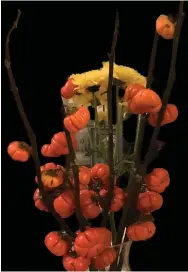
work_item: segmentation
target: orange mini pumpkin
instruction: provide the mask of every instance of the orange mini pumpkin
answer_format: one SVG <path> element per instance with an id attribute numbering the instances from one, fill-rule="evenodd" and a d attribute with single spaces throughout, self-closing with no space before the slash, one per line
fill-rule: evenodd
<path id="1" fill-rule="evenodd" d="M 56 154 L 54 150 L 53 149 L 51 144 L 46 144 L 42 146 L 41 150 L 41 154 L 46 157 L 58 157 L 61 155 Z"/>
<path id="2" fill-rule="evenodd" d="M 116 186 L 115 185 L 113 192 L 113 196 L 110 208 L 110 211 L 116 212 L 118 211 L 124 206 L 126 195 L 122 189 Z M 103 197 L 107 194 L 107 190 L 103 189 L 100 191 L 100 195 Z"/>
<path id="3" fill-rule="evenodd" d="M 158 111 L 160 110 L 162 105 L 160 97 L 157 94 L 157 93 L 152 90 L 144 88 L 143 90 L 137 91 L 133 89 L 133 91 L 132 95 L 129 96 L 130 100 L 128 101 L 128 105 L 130 112 L 137 114 L 152 113 L 160 112 Z"/>
<path id="4" fill-rule="evenodd" d="M 163 168 L 154 168 L 152 172 L 145 177 L 145 181 L 148 189 L 155 192 L 160 193 L 164 192 L 164 190 L 168 187 L 170 183 L 170 179 L 169 174 L 167 170 Z"/>
<path id="5" fill-rule="evenodd" d="M 53 204 L 54 206 L 54 208 L 58 214 L 64 218 L 68 218 L 69 217 L 74 213 L 75 207 L 73 192 L 70 190 L 68 190 L 64 192 L 57 197 L 55 199 Z"/>
<path id="6" fill-rule="evenodd" d="M 63 171 L 65 171 L 65 168 L 64 167 L 60 165 L 56 165 L 56 164 L 52 162 L 50 163 L 46 163 L 45 165 L 41 166 L 40 167 L 40 171 L 42 172 L 48 170 L 59 169 Z M 36 175 L 35 179 L 36 183 L 38 183 L 38 179 Z"/>
<path id="7" fill-rule="evenodd" d="M 163 203 L 163 199 L 161 195 L 155 192 L 149 191 L 142 193 L 139 196 L 137 208 L 138 210 L 143 212 L 146 213 L 152 212 L 156 210 L 160 209 Z"/>
<path id="8" fill-rule="evenodd" d="M 100 269 L 104 269 L 108 266 L 112 264 L 115 260 L 117 255 L 116 250 L 113 248 L 108 248 L 106 249 L 99 255 L 94 258 L 93 257 L 92 263 L 93 263 L 95 268 L 99 270 Z"/>
<path id="9" fill-rule="evenodd" d="M 170 20 L 168 16 L 164 15 L 161 15 L 157 18 L 156 23 L 156 30 L 159 35 L 165 39 L 172 39 L 174 38 L 175 30 L 175 24 Z"/>
<path id="10" fill-rule="evenodd" d="M 80 168 L 79 166 L 79 184 L 80 190 L 83 190 L 88 189 L 88 186 L 90 182 L 91 178 L 90 170 L 89 168 L 85 166 L 81 166 Z M 71 181 L 74 186 L 74 178 L 72 173 L 71 175 Z"/>
<path id="11" fill-rule="evenodd" d="M 92 190 L 100 192 L 103 189 L 108 190 L 109 186 L 110 176 L 110 171 L 109 166 L 103 163 L 96 163 L 91 169 L 91 181 L 89 185 L 89 186 Z M 116 177 L 114 177 L 114 184 L 116 184 Z"/>
<path id="12" fill-rule="evenodd" d="M 83 257 L 75 255 L 74 252 L 70 252 L 72 253 L 69 253 L 63 257 L 63 264 L 64 268 L 68 271 L 84 271 L 88 270 L 89 266 L 91 262 L 92 261 L 88 258 Z"/>
<path id="13" fill-rule="evenodd" d="M 91 175 L 90 170 L 89 168 L 85 166 L 81 166 L 79 169 L 79 182 L 84 185 L 88 185 L 91 179 Z"/>
<path id="14" fill-rule="evenodd" d="M 29 145 L 24 142 L 20 141 L 13 141 L 15 142 L 11 142 L 8 146 L 7 151 L 9 155 L 12 159 L 16 161 L 25 162 L 29 160 L 31 153 L 31 149 Z"/>
<path id="15" fill-rule="evenodd" d="M 52 138 L 51 143 L 52 149 L 54 152 L 55 153 L 59 155 L 67 155 L 69 152 L 68 145 L 66 137 L 65 132 L 58 132 L 60 133 L 56 133 Z M 71 135 L 72 144 L 74 149 L 76 149 L 77 145 L 76 138 L 73 136 L 75 135 Z"/>
<path id="16" fill-rule="evenodd" d="M 110 246 L 111 242 L 111 232 L 106 228 L 103 227 L 99 228 L 89 228 L 87 229 L 83 232 L 78 232 L 77 236 L 75 240 L 74 249 L 78 255 L 83 256 L 81 257 L 93 258 L 102 253 L 106 248 Z"/>
<path id="17" fill-rule="evenodd" d="M 103 163 L 98 163 L 94 165 L 91 169 L 91 178 L 95 180 L 95 179 L 99 179 L 104 181 L 105 180 L 108 178 L 109 178 L 110 172 L 109 166 Z"/>
<path id="18" fill-rule="evenodd" d="M 176 121 L 176 120 L 178 116 L 178 111 L 177 107 L 173 104 L 167 104 L 166 110 L 165 110 L 162 122 L 161 121 L 161 126 L 164 126 L 165 125 L 173 122 Z M 158 117 L 158 113 L 154 114 L 151 114 L 148 119 L 149 124 L 153 126 L 154 128 L 156 125 Z"/>
<path id="19" fill-rule="evenodd" d="M 35 208 L 36 206 L 39 210 L 43 211 L 48 212 L 48 210 L 46 206 L 44 204 L 40 195 L 39 189 L 37 188 L 34 193 L 33 199 L 35 203 Z"/>
<path id="20" fill-rule="evenodd" d="M 59 186 L 63 183 L 64 178 L 64 174 L 62 170 L 60 169 L 47 169 L 49 170 L 42 171 L 41 176 L 41 180 L 45 188 L 52 189 L 53 189 Z"/>
<path id="21" fill-rule="evenodd" d="M 68 80 L 65 85 L 61 88 L 61 94 L 64 98 L 69 99 L 73 97 L 76 93 L 77 89 L 78 86 L 73 83 L 72 79 L 68 79 Z"/>
<path id="22" fill-rule="evenodd" d="M 80 191 L 80 204 L 82 212 L 85 217 L 89 219 L 93 219 L 97 217 L 101 212 L 101 210 L 98 204 L 98 202 L 96 198 L 95 200 L 96 195 L 97 194 L 93 191 L 85 189 Z"/>
<path id="23" fill-rule="evenodd" d="M 71 133 L 76 133 L 87 126 L 88 122 L 90 118 L 90 114 L 89 110 L 85 107 L 81 106 L 76 112 L 71 114 L 64 118 L 64 125 L 67 130 Z"/>
<path id="24" fill-rule="evenodd" d="M 56 256 L 62 256 L 68 253 L 69 247 L 68 243 L 62 239 L 61 238 L 61 237 L 57 231 L 53 231 L 53 232 L 48 233 L 45 238 L 44 242 L 47 248 L 50 252 Z"/>
<path id="25" fill-rule="evenodd" d="M 146 88 L 142 85 L 137 83 L 135 83 L 133 84 L 128 85 L 126 89 L 125 90 L 124 99 L 126 102 L 130 102 L 135 95 L 140 91 Z"/>
<path id="26" fill-rule="evenodd" d="M 151 222 L 144 222 L 140 223 L 134 224 L 130 226 L 129 226 L 126 233 L 128 238 L 133 241 L 143 241 L 149 239 L 155 234 L 156 230 L 156 229 L 155 225 Z"/>

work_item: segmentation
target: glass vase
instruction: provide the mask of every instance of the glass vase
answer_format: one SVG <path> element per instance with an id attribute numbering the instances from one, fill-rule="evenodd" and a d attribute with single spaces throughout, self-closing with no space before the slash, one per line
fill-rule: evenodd
<path id="1" fill-rule="evenodd" d="M 129 259 L 130 251 L 132 243 L 132 241 L 128 241 L 126 242 L 121 246 L 120 247 L 120 253 L 122 257 L 121 260 L 119 257 L 118 260 L 118 271 L 124 271 L 124 272 L 128 271 L 132 271 L 129 263 Z M 105 268 L 105 271 L 110 271 L 110 266 L 109 266 Z"/>
<path id="2" fill-rule="evenodd" d="M 122 260 L 121 271 L 131 271 L 131 268 L 129 262 L 130 251 L 132 243 L 132 241 L 127 241 L 122 247 Z"/>
<path id="3" fill-rule="evenodd" d="M 90 167 L 97 163 L 107 163 L 108 145 L 108 126 L 107 122 L 103 122 L 103 125 L 100 125 L 100 127 L 96 127 L 94 120 L 90 120 L 87 127 L 83 129 L 79 132 L 76 135 L 77 143 L 76 158 L 78 165 L 84 165 Z M 116 132 L 117 134 L 116 126 L 113 126 L 113 144 L 114 158 L 114 162 L 122 160 L 123 156 L 123 141 L 122 124 L 121 127 L 118 132 L 118 140 Z"/>

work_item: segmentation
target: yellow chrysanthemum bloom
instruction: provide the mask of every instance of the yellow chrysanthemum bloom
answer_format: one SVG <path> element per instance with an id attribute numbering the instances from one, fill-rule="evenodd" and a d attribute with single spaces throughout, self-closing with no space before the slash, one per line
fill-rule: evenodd
<path id="1" fill-rule="evenodd" d="M 118 79 L 124 82 L 125 82 L 125 87 L 130 84 L 132 84 L 137 83 L 143 85 L 145 88 L 146 84 L 146 77 L 143 76 L 138 72 L 132 68 L 120 65 L 118 65 L 114 64 L 114 70 L 113 77 Z M 109 70 L 109 62 L 103 62 L 103 69 L 108 70 Z"/>
<path id="2" fill-rule="evenodd" d="M 80 94 L 74 96 L 73 99 L 78 106 L 82 105 L 87 106 L 91 105 L 92 97 L 92 93 L 88 91 L 88 87 L 95 86 L 100 86 L 98 91 L 94 93 L 96 94 L 95 95 L 102 105 L 105 105 L 107 102 L 107 93 L 108 84 L 109 66 L 109 62 L 103 62 L 103 67 L 98 70 L 94 70 L 80 74 L 74 74 L 69 77 L 70 78 L 71 78 L 74 84 L 78 86 L 77 90 L 77 94 Z M 126 83 L 123 86 L 125 89 L 128 84 L 138 83 L 144 86 L 146 86 L 146 78 L 132 68 L 120 65 L 114 64 L 114 70 L 113 77 Z"/>

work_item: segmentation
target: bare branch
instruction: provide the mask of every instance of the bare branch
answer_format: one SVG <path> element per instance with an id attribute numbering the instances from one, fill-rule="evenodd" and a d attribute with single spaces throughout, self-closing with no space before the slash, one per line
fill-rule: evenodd
<path id="1" fill-rule="evenodd" d="M 80 195 L 79 176 L 79 171 L 78 166 L 75 161 L 75 154 L 70 134 L 64 126 L 64 129 L 68 145 L 68 146 L 69 151 L 68 160 L 70 164 L 70 168 L 72 169 L 74 180 L 74 186 L 73 191 L 74 189 L 74 194 L 76 210 L 76 214 L 77 220 L 79 224 L 81 232 L 85 230 L 85 226 L 89 225 L 89 222 L 83 216 L 80 205 Z M 61 111 L 62 115 L 62 116 L 63 121 L 66 116 L 66 114 L 63 102 L 62 103 Z"/>
<path id="2" fill-rule="evenodd" d="M 107 92 L 108 108 L 108 139 L 109 137 L 108 144 L 108 164 L 110 171 L 110 179 L 107 197 L 104 209 L 103 219 L 101 224 L 102 226 L 106 226 L 108 218 L 108 213 L 112 198 L 113 194 L 114 182 L 114 174 L 113 147 L 113 133 L 112 112 L 112 93 L 113 77 L 113 73 L 115 57 L 115 52 L 117 40 L 119 25 L 119 14 L 117 11 L 116 13 L 115 27 L 114 31 L 112 43 L 111 52 L 109 56 L 109 71 L 108 88 Z"/>
<path id="3" fill-rule="evenodd" d="M 136 154 L 135 159 L 135 163 L 130 174 L 129 182 L 128 187 L 128 195 L 125 207 L 124 207 L 122 216 L 119 228 L 116 243 L 118 244 L 124 241 L 121 241 L 125 227 L 127 227 L 135 221 L 139 214 L 136 213 L 136 207 L 141 187 L 143 183 L 143 177 L 146 173 L 150 161 L 150 157 L 152 157 L 153 149 L 159 133 L 160 129 L 160 125 L 162 121 L 163 117 L 171 92 L 174 83 L 175 77 L 175 68 L 180 34 L 183 21 L 184 17 L 183 8 L 183 1 L 180 1 L 178 16 L 175 34 L 175 37 L 173 41 L 172 55 L 171 59 L 171 63 L 167 85 L 167 87 L 163 96 L 162 103 L 162 107 L 159 113 L 157 124 L 153 134 L 148 152 L 147 152 L 144 164 L 140 168 L 140 160 Z M 144 131 L 145 123 L 147 118 L 147 114 L 146 116 L 139 116 L 138 119 L 140 118 L 140 123 L 138 120 L 136 141 L 135 146 L 135 151 L 137 154 L 137 150 L 136 146 L 139 141 L 140 146 L 144 135 Z M 148 74 L 148 79 L 147 88 L 151 87 L 152 79 L 152 72 L 154 68 L 155 62 L 155 56 L 151 56 Z M 156 55 L 157 43 L 158 39 L 155 32 L 154 42 L 153 47 L 152 54 Z M 138 171 L 141 171 L 142 176 L 138 175 Z M 115 270 L 113 265 L 111 269 Z"/>
<path id="4" fill-rule="evenodd" d="M 150 143 L 148 151 L 145 157 L 144 165 L 144 169 L 147 169 L 148 165 L 150 164 L 155 147 L 155 143 L 158 137 L 160 131 L 161 123 L 162 122 L 165 110 L 168 103 L 169 97 L 170 97 L 174 82 L 175 82 L 176 72 L 176 61 L 178 48 L 181 30 L 182 24 L 184 19 L 185 13 L 183 13 L 183 1 L 180 1 L 176 28 L 175 32 L 175 36 L 173 42 L 172 52 L 170 69 L 167 84 L 166 90 L 164 92 L 162 100 L 162 106 L 160 112 L 159 111 L 157 122 Z"/>
<path id="5" fill-rule="evenodd" d="M 51 212 L 55 219 L 59 222 L 61 229 L 65 230 L 69 235 L 74 236 L 76 235 L 71 231 L 71 230 L 66 223 L 55 211 L 53 205 L 53 200 L 50 196 L 44 189 L 44 188 L 43 184 L 41 180 L 40 163 L 38 152 L 36 137 L 31 127 L 26 115 L 20 98 L 19 93 L 12 70 L 11 66 L 10 55 L 9 43 L 10 37 L 14 29 L 16 29 L 21 15 L 21 11 L 19 10 L 18 9 L 18 14 L 16 19 L 12 26 L 7 35 L 5 46 L 5 65 L 7 72 L 10 84 L 10 90 L 12 91 L 19 113 L 29 137 L 30 142 L 32 149 L 32 155 L 35 166 L 36 171 L 38 180 L 40 194 L 44 203 L 48 209 L 49 212 Z"/>

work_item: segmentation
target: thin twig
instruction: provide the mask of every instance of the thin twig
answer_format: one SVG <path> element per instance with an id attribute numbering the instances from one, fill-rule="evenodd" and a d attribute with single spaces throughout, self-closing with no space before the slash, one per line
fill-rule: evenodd
<path id="1" fill-rule="evenodd" d="M 112 112 L 112 93 L 113 75 L 115 52 L 117 40 L 119 25 L 119 14 L 117 11 L 116 13 L 115 27 L 114 31 L 110 56 L 109 57 L 109 72 L 108 87 L 107 91 L 108 109 L 108 163 L 110 171 L 110 179 L 107 197 L 105 204 L 103 218 L 101 225 L 102 226 L 106 226 L 108 218 L 108 213 L 112 198 L 113 194 L 114 182 L 114 170 L 113 163 L 114 165 L 113 156 L 113 133 Z"/>
<path id="2" fill-rule="evenodd" d="M 78 222 L 80 227 L 80 230 L 83 231 L 85 230 L 85 226 L 89 225 L 88 221 L 83 216 L 80 205 L 80 195 L 79 176 L 79 169 L 77 164 L 76 163 L 76 159 L 74 149 L 72 143 L 71 137 L 69 132 L 64 126 L 64 130 L 66 137 L 68 145 L 69 153 L 69 158 L 70 168 L 72 169 L 74 181 L 74 196 L 75 200 L 76 216 Z M 61 109 L 62 117 L 63 121 L 66 116 L 66 114 L 63 102 L 62 100 L 62 105 Z"/>
<path id="3" fill-rule="evenodd" d="M 26 115 L 20 98 L 19 93 L 12 70 L 11 65 L 10 54 L 9 43 L 10 37 L 14 29 L 16 29 L 21 15 L 21 11 L 19 10 L 18 9 L 18 14 L 16 19 L 12 26 L 7 35 L 5 46 L 5 65 L 7 72 L 9 80 L 10 86 L 10 90 L 12 91 L 19 113 L 24 125 L 28 135 L 32 149 L 32 155 L 35 166 L 37 177 L 38 178 L 39 190 L 42 197 L 42 199 L 49 212 L 51 212 L 54 217 L 59 223 L 62 230 L 64 230 L 70 235 L 74 237 L 75 235 L 71 230 L 66 223 L 55 211 L 53 205 L 53 200 L 49 195 L 44 189 L 43 184 L 41 180 L 40 163 L 38 152 L 36 137 L 31 127 Z"/>
<path id="4" fill-rule="evenodd" d="M 148 169 L 147 168 L 151 161 L 152 155 L 154 151 L 155 147 L 155 143 L 158 137 L 160 131 L 161 123 L 163 119 L 163 118 L 169 98 L 170 97 L 174 82 L 175 82 L 176 73 L 175 68 L 176 70 L 176 64 L 177 54 L 180 36 L 182 24 L 184 19 L 185 13 L 183 13 L 183 1 L 180 1 L 176 28 L 175 35 L 173 42 L 172 52 L 170 69 L 166 89 L 163 95 L 162 102 L 162 106 L 160 112 L 159 111 L 157 122 L 150 143 L 147 154 L 146 154 L 144 162 L 144 169 Z"/>
<path id="5" fill-rule="evenodd" d="M 152 154 L 155 142 L 157 139 L 160 130 L 160 126 L 171 92 L 174 83 L 175 77 L 175 69 L 179 39 L 182 25 L 184 17 L 183 8 L 183 1 L 180 1 L 178 16 L 175 34 L 175 39 L 174 37 L 173 43 L 171 63 L 169 75 L 166 89 L 162 99 L 162 107 L 159 113 L 157 124 L 152 137 L 149 149 L 146 156 L 144 164 L 140 169 L 143 176 L 145 174 L 150 161 L 150 157 Z M 136 207 L 137 202 L 141 187 L 143 182 L 143 178 L 139 174 L 135 179 L 138 169 L 139 168 L 135 168 L 131 176 L 130 174 L 130 182 L 131 180 L 130 187 L 130 193 L 128 190 L 128 195 L 130 198 L 128 197 L 124 211 L 120 224 L 120 228 L 118 232 L 119 237 L 117 239 L 116 244 L 121 242 L 120 236 L 122 231 L 126 225 L 126 227 L 132 223 L 134 217 L 131 217 L 132 208 Z M 150 65 L 148 75 L 148 79 L 147 88 L 151 88 L 150 84 L 152 83 L 152 73 L 149 71 L 153 70 L 155 62 L 155 57 L 151 57 Z M 128 206 L 129 198 L 131 202 L 131 197 L 134 201 L 131 205 L 131 209 L 129 215 L 131 219 L 127 218 L 128 211 L 129 207 L 126 208 Z M 143 128 L 145 125 L 147 115 L 140 124 L 140 128 Z M 157 44 L 153 44 L 155 48 L 151 52 L 156 54 Z M 158 34 L 155 34 L 154 42 L 157 42 L 156 35 Z M 138 131 L 138 126 L 137 129 Z"/>
<path id="6" fill-rule="evenodd" d="M 140 176 L 137 175 L 138 170 L 140 165 L 140 156 L 144 133 L 147 115 L 138 115 L 136 134 L 135 144 L 134 149 L 134 153 L 132 165 L 129 178 L 127 190 L 128 196 L 127 194 L 127 199 L 126 204 L 123 209 L 123 213 L 120 222 L 117 234 L 116 244 L 118 244 L 122 243 L 123 236 L 125 227 L 127 227 L 131 221 L 132 223 L 138 215 L 136 211 L 137 202 L 140 190 L 141 184 Z M 150 60 L 148 72 L 147 83 L 147 88 L 151 88 L 151 87 L 153 80 L 153 72 L 155 65 L 156 54 L 157 50 L 158 41 L 159 35 L 155 32 Z M 111 271 L 116 270 L 117 270 L 117 261 L 112 264 L 110 269 Z M 126 240 L 126 235 L 125 238 Z M 118 252 L 119 254 L 119 249 Z"/>

